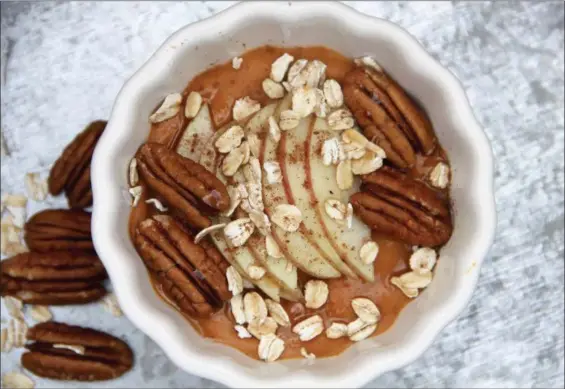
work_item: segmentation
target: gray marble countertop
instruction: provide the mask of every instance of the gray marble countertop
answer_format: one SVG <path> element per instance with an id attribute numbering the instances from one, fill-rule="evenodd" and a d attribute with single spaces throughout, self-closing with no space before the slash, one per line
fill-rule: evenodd
<path id="1" fill-rule="evenodd" d="M 564 2 L 452 2 L 351 2 L 352 6 L 366 13 L 394 21 L 416 36 L 431 54 L 460 77 L 477 116 L 492 143 L 496 160 L 496 195 L 498 211 L 498 232 L 471 302 L 460 318 L 447 327 L 426 353 L 409 367 L 383 375 L 370 383 L 368 387 L 564 387 L 564 339 L 563 335 L 564 251 Z M 231 4 L 219 2 L 139 2 L 1 3 L 2 51 L 2 129 L 10 155 L 1 158 L 2 193 L 24 193 L 24 172 L 40 172 L 44 177 L 61 150 L 89 120 L 108 118 L 115 96 L 127 78 L 154 52 L 167 36 L 184 25 L 209 16 Z M 219 387 L 216 383 L 186 374 L 168 361 L 161 350 L 126 319 L 109 316 L 98 303 L 83 308 L 52 308 L 56 319 L 103 329 L 127 340 L 136 354 L 136 368 L 118 380 L 94 384 L 63 383 L 36 378 L 37 387 L 163 388 L 168 387 Z M 19 351 L 1 354 L 1 373 L 19 369 Z M 65 205 L 62 198 L 29 204 L 29 214 L 45 207 Z"/>

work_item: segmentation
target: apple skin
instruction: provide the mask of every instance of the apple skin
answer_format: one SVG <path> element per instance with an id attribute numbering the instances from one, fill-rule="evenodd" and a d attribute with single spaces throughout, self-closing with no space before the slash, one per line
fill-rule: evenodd
<path id="1" fill-rule="evenodd" d="M 297 232 L 288 232 L 273 224 L 272 229 L 273 236 L 281 249 L 292 263 L 304 272 L 314 277 L 321 279 L 338 278 L 341 274 L 325 257 L 323 252 L 317 245 L 315 240 L 309 234 L 302 222 Z M 276 207 L 281 204 L 292 204 L 293 200 L 288 194 L 288 190 L 284 183 L 272 184 L 268 183 L 264 174 L 263 177 L 263 200 L 265 207 L 265 212 L 270 218 Z M 281 146 L 280 142 L 277 144 L 271 136 L 263 136 L 261 146 L 260 161 L 262 166 L 268 161 L 279 162 L 278 151 Z M 287 95 L 284 99 L 281 100 L 273 116 L 277 122 L 281 112 L 291 107 L 291 95 Z M 288 131 L 295 131 L 296 129 Z"/>

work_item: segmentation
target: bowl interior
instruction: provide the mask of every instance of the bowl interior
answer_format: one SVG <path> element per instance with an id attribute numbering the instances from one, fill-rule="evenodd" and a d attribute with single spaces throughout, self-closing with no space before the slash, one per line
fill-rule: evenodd
<path id="1" fill-rule="evenodd" d="M 238 6 L 209 20 L 195 24 L 171 37 L 148 62 L 124 87 L 117 100 L 107 129 L 96 150 L 93 175 L 94 199 L 94 236 L 96 247 L 108 269 L 120 301 L 131 320 L 158 343 L 174 362 L 190 372 L 232 385 L 262 386 L 321 386 L 360 385 L 382 372 L 406 364 L 423 352 L 437 334 L 463 307 L 475 284 L 479 266 L 488 248 L 494 215 L 488 215 L 492 200 L 490 150 L 468 107 L 463 93 L 452 76 L 444 70 L 407 34 L 387 22 L 363 16 L 341 5 L 285 3 Z M 288 46 L 324 45 L 351 57 L 371 55 L 413 96 L 425 107 L 433 123 L 437 136 L 447 152 L 452 166 L 452 191 L 455 229 L 451 240 L 442 250 L 434 281 L 417 299 L 405 308 L 391 329 L 378 337 L 359 343 L 337 357 L 318 360 L 311 364 L 304 360 L 267 364 L 255 361 L 230 348 L 200 337 L 182 316 L 159 299 L 151 287 L 147 273 L 128 236 L 127 228 L 130 209 L 127 178 L 127 167 L 130 159 L 147 137 L 149 129 L 148 115 L 167 93 L 181 91 L 192 77 L 215 63 L 226 61 L 248 49 L 265 44 Z M 253 6 L 253 18 L 245 14 Z"/>

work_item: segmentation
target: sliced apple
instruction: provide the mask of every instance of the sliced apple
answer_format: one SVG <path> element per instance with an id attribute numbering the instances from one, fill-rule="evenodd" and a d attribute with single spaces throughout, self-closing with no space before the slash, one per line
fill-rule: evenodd
<path id="1" fill-rule="evenodd" d="M 303 295 L 298 287 L 297 269 L 293 266 L 289 268 L 289 261 L 286 257 L 280 258 L 275 258 L 269 255 L 268 255 L 265 242 L 265 237 L 255 234 L 248 241 L 246 245 L 253 253 L 255 258 L 266 268 L 267 272 L 279 281 L 287 295 L 292 296 L 293 300 L 299 300 Z"/>
<path id="2" fill-rule="evenodd" d="M 319 247 L 310 239 L 303 225 L 295 232 L 287 232 L 275 225 L 272 226 L 273 236 L 288 259 L 290 259 L 294 265 L 303 271 L 315 277 L 324 279 L 329 278 L 337 278 L 341 274 L 330 263 L 324 256 Z M 263 197 L 265 208 L 267 215 L 271 216 L 277 205 L 292 203 L 292 199 L 288 199 L 283 183 L 269 184 L 264 174 L 263 181 Z M 271 136 L 264 136 L 261 148 L 261 156 L 260 160 L 262 165 L 267 161 L 274 161 L 278 162 L 278 144 L 274 142 Z M 291 102 L 290 95 L 281 101 L 275 113 L 275 119 L 279 116 L 280 112 L 290 108 Z"/>
<path id="3" fill-rule="evenodd" d="M 224 257 L 240 274 L 259 288 L 268 296 L 277 302 L 280 301 L 281 294 L 281 290 L 278 283 L 272 279 L 271 275 L 265 275 L 259 280 L 251 280 L 247 275 L 241 265 L 241 261 L 236 260 L 232 252 L 223 236 L 223 231 L 216 231 L 210 235 L 217 248 L 223 253 Z"/>
<path id="4" fill-rule="evenodd" d="M 202 145 L 206 144 L 210 138 L 214 136 L 215 132 L 208 105 L 204 103 L 197 114 L 190 122 L 178 142 L 176 150 L 178 154 L 196 161 L 200 160 Z"/>
<path id="5" fill-rule="evenodd" d="M 316 241 L 317 245 L 322 251 L 326 259 L 328 259 L 337 270 L 348 277 L 357 278 L 357 276 L 345 262 L 340 257 L 337 250 L 333 245 L 334 241 L 331 238 L 323 223 L 320 221 L 315 208 L 316 200 L 312 193 L 311 184 L 306 173 L 306 166 L 308 159 L 306 152 L 308 149 L 307 141 L 310 130 L 310 126 L 314 125 L 314 118 L 311 117 L 307 120 L 303 120 L 295 130 L 282 132 L 281 143 L 282 151 L 279 156 L 284 185 L 287 185 L 287 189 L 293 199 L 294 203 L 302 212 L 304 228 L 306 229 L 309 236 Z M 297 153 L 301 154 L 301 158 L 296 156 Z"/>
<path id="6" fill-rule="evenodd" d="M 340 190 L 337 185 L 336 176 L 336 166 L 324 166 L 320 151 L 323 141 L 339 135 L 328 127 L 326 120 L 317 118 L 314 125 L 310 129 L 307 142 L 309 146 L 309 158 L 307 162 L 307 172 L 311 181 L 315 203 L 315 207 L 319 220 L 325 227 L 337 250 L 339 255 L 359 276 L 368 281 L 374 281 L 373 265 L 364 264 L 359 257 L 359 251 L 363 244 L 371 239 L 371 233 L 369 228 L 354 215 L 352 226 L 349 230 L 346 225 L 339 224 L 328 216 L 325 211 L 324 204 L 327 199 L 331 198 L 339 200 L 345 204 L 348 203 L 350 195 L 358 191 L 359 180 L 355 180 L 354 186 L 348 190 Z"/>

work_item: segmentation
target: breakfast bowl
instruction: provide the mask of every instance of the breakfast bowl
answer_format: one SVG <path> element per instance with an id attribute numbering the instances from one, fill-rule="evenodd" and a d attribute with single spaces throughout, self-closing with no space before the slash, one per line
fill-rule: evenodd
<path id="1" fill-rule="evenodd" d="M 462 311 L 470 298 L 478 278 L 480 268 L 494 237 L 495 219 L 492 154 L 487 138 L 474 117 L 461 85 L 454 76 L 431 57 L 413 37 L 393 23 L 361 14 L 340 3 L 275 2 L 271 3 L 253 2 L 239 4 L 208 19 L 187 26 L 172 35 L 142 67 L 126 83 L 117 97 L 107 127 L 96 148 L 92 164 L 93 209 L 92 234 L 96 250 L 106 268 L 121 306 L 130 320 L 160 346 L 171 360 L 187 372 L 235 387 L 360 387 L 381 374 L 408 364 L 421 355 L 443 328 Z M 354 345 L 336 356 L 319 359 L 290 359 L 267 364 L 250 358 L 234 349 L 200 336 L 179 312 L 163 302 L 155 293 L 148 273 L 129 237 L 130 200 L 128 173 L 131 158 L 147 139 L 151 126 L 147 118 L 166 96 L 184 87 L 191 78 L 215 64 L 226 62 L 248 50 L 263 45 L 288 47 L 305 46 L 325 46 L 351 58 L 371 56 L 424 108 L 450 161 L 451 173 L 450 195 L 453 226 L 451 238 L 441 249 L 431 285 L 403 309 L 394 323 L 387 331 Z"/>

